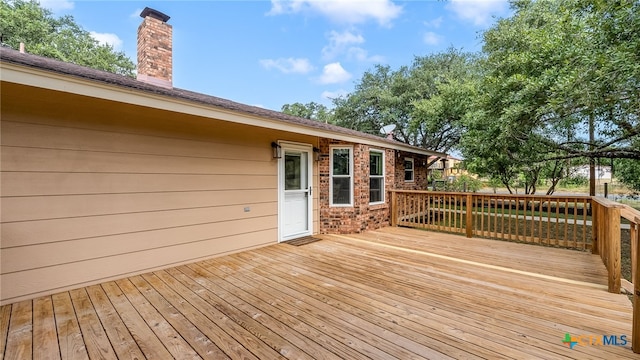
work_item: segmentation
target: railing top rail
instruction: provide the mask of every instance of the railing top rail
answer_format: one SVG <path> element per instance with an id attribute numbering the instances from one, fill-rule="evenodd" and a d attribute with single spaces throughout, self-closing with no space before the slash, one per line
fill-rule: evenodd
<path id="1" fill-rule="evenodd" d="M 610 207 L 624 207 L 625 205 L 606 198 L 596 196 L 592 196 L 594 197 L 591 197 L 593 201 L 603 206 Z"/>
<path id="2" fill-rule="evenodd" d="M 639 219 L 640 221 L 640 211 L 633 208 L 627 205 L 623 204 L 621 205 L 623 205 L 620 211 L 620 216 L 633 223 L 640 224 Z"/>
<path id="3" fill-rule="evenodd" d="M 586 199 L 590 199 L 593 197 L 586 195 L 540 195 L 510 194 L 479 193 L 477 192 L 452 192 L 442 191 L 420 190 L 391 189 L 390 192 L 401 193 L 423 194 L 446 195 L 465 195 L 470 194 L 474 196 L 488 196 L 510 198 L 531 198 L 538 199 L 542 198 L 547 199 L 577 199 L 581 200 Z"/>

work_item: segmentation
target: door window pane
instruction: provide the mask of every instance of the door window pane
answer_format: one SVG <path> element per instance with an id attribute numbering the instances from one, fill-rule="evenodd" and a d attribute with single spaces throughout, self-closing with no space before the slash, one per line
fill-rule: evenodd
<path id="1" fill-rule="evenodd" d="M 307 174 L 308 168 L 308 154 L 305 152 L 286 152 L 284 157 L 285 185 L 285 190 L 304 190 L 308 188 Z"/>
<path id="2" fill-rule="evenodd" d="M 285 156 L 285 190 L 301 190 L 301 170 L 302 172 L 301 163 L 301 158 L 300 154 L 294 154 L 287 153 Z"/>

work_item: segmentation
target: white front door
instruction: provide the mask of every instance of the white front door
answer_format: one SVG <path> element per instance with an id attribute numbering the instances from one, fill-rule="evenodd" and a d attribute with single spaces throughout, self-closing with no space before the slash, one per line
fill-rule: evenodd
<path id="1" fill-rule="evenodd" d="M 312 152 L 312 148 L 306 146 L 282 144 L 282 157 L 280 160 L 279 182 L 281 210 L 280 217 L 280 240 L 283 241 L 312 234 L 312 160 L 311 156 Z"/>

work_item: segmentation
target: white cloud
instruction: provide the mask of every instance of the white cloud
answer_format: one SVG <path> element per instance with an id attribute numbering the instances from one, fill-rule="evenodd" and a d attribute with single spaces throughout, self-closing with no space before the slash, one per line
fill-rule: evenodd
<path id="1" fill-rule="evenodd" d="M 354 32 L 347 30 L 343 32 L 332 31 L 328 34 L 329 44 L 322 49 L 322 57 L 326 62 L 334 59 L 341 55 L 346 55 L 348 60 L 354 60 L 360 62 L 384 62 L 384 58 L 381 56 L 369 56 L 368 51 L 360 47 L 351 45 L 357 45 L 362 44 L 366 41 L 363 36 Z"/>
<path id="2" fill-rule="evenodd" d="M 45 8 L 50 10 L 54 13 L 59 12 L 66 10 L 70 10 L 74 8 L 74 3 L 73 1 L 65 0 L 39 0 L 39 2 L 42 8 Z"/>
<path id="3" fill-rule="evenodd" d="M 338 89 L 340 90 L 332 91 L 326 91 L 322 92 L 321 97 L 324 99 L 328 100 L 332 100 L 349 94 L 349 92 L 343 89 Z"/>
<path id="4" fill-rule="evenodd" d="M 320 76 L 319 81 L 322 84 L 329 84 L 342 83 L 350 79 L 353 76 L 343 68 L 339 62 L 334 62 L 336 63 L 331 63 L 324 66 L 322 75 Z"/>
<path id="5" fill-rule="evenodd" d="M 352 44 L 361 44 L 365 42 L 365 41 L 362 35 L 353 33 L 347 30 L 343 31 L 345 32 L 339 33 L 336 31 L 331 31 L 328 36 L 329 40 L 329 44 L 322 49 L 322 55 L 325 60 L 329 60 L 333 59 L 340 54 L 345 52 Z"/>
<path id="6" fill-rule="evenodd" d="M 471 20 L 474 25 L 482 26 L 487 25 L 491 22 L 493 15 L 505 14 L 508 9 L 508 4 L 507 0 L 451 0 L 447 7 L 447 9 L 451 10 L 460 18 L 464 20 Z"/>
<path id="7" fill-rule="evenodd" d="M 425 26 L 433 28 L 439 28 L 441 25 L 443 21 L 443 17 L 441 16 L 437 18 L 432 20 L 425 21 L 424 24 Z"/>
<path id="8" fill-rule="evenodd" d="M 120 51 L 124 42 L 115 34 L 111 33 L 98 33 L 94 31 L 90 32 L 91 37 L 98 41 L 102 45 L 108 44 L 112 46 L 116 51 Z"/>
<path id="9" fill-rule="evenodd" d="M 425 44 L 430 45 L 436 45 L 440 44 L 443 39 L 441 36 L 433 32 L 426 32 L 423 36 L 423 40 Z"/>
<path id="10" fill-rule="evenodd" d="M 308 59 L 304 58 L 281 58 L 277 59 L 264 59 L 260 60 L 260 64 L 267 69 L 276 69 L 284 73 L 290 73 L 305 74 L 313 70 L 313 67 L 310 63 Z"/>
<path id="11" fill-rule="evenodd" d="M 266 15 L 275 15 L 304 12 L 313 14 L 318 13 L 336 22 L 351 24 L 361 23 L 371 20 L 377 21 L 380 25 L 389 26 L 393 20 L 399 16 L 402 11 L 402 7 L 395 4 L 390 0 L 271 0 L 272 8 Z"/>
<path id="12" fill-rule="evenodd" d="M 362 48 L 358 47 L 350 47 L 347 52 L 347 59 L 362 62 L 382 63 L 386 62 L 385 56 L 377 55 L 369 56 L 368 51 Z"/>

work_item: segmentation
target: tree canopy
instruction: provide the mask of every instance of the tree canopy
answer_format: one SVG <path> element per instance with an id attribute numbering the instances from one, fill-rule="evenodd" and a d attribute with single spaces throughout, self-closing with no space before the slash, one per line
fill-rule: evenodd
<path id="1" fill-rule="evenodd" d="M 461 140 L 461 147 L 469 168 L 481 174 L 497 176 L 507 187 L 519 177 L 523 181 L 527 192 L 534 192 L 541 176 L 552 180 L 550 192 L 571 162 L 562 160 L 574 159 L 578 162 L 598 158 L 640 160 L 640 149 L 635 142 L 640 135 L 640 6 L 637 1 L 563 0 L 512 0 L 513 16 L 498 21 L 496 25 L 484 33 L 483 62 L 484 76 L 477 93 L 472 112 L 466 113 L 466 130 Z M 589 136 L 589 128 L 593 128 L 593 137 Z"/>
<path id="2" fill-rule="evenodd" d="M 305 104 L 299 103 L 298 102 L 291 104 L 286 104 L 282 106 L 281 111 L 286 114 L 327 123 L 333 122 L 333 111 L 329 109 L 324 105 L 318 103 L 312 102 Z"/>
<path id="3" fill-rule="evenodd" d="M 377 65 L 373 70 L 365 72 L 360 82 L 356 84 L 354 92 L 334 100 L 334 119 L 336 124 L 346 127 L 376 134 L 385 125 L 396 124 L 394 135 L 396 139 L 413 145 L 444 152 L 455 149 L 461 136 L 463 115 L 469 110 L 470 101 L 475 91 L 473 84 L 479 77 L 480 72 L 474 55 L 450 48 L 447 52 L 415 58 L 412 65 L 393 70 L 389 66 Z"/>
<path id="4" fill-rule="evenodd" d="M 2 34 L 2 45 L 18 49 L 20 42 L 24 43 L 27 52 L 118 74 L 130 76 L 134 75 L 135 65 L 123 52 L 115 51 L 112 46 L 101 44 L 79 25 L 74 20 L 72 16 L 54 17 L 50 10 L 41 7 L 37 1 L 11 0 L 0 0 L 0 30 Z"/>

